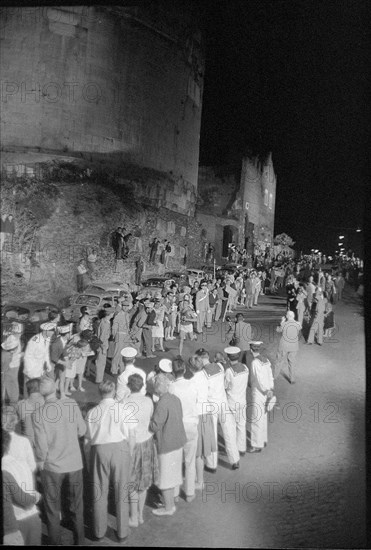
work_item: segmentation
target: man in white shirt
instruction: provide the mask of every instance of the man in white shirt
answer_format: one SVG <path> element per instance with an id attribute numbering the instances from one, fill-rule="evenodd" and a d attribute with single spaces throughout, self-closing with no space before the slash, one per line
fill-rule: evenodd
<path id="1" fill-rule="evenodd" d="M 179 356 L 172 361 L 172 370 L 176 378 L 169 388 L 169 392 L 177 396 L 181 401 L 183 413 L 183 422 L 185 431 L 187 438 L 187 443 L 183 446 L 183 451 L 185 466 L 185 477 L 184 488 L 187 502 L 191 502 L 195 497 L 196 459 L 196 455 L 198 439 L 198 417 L 197 398 L 198 394 L 193 382 L 184 378 L 186 368 L 185 361 Z M 175 498 L 179 495 L 179 486 L 176 486 L 174 493 Z"/>
<path id="2" fill-rule="evenodd" d="M 239 347 L 233 347 L 231 346 L 224 349 L 228 357 L 227 368 L 225 372 L 225 388 L 229 407 L 234 416 L 236 427 L 236 437 L 238 452 L 243 456 L 246 452 L 246 395 L 249 373 L 247 366 L 239 361 L 241 350 Z"/>
<path id="3" fill-rule="evenodd" d="M 115 400 L 115 384 L 111 381 L 104 381 L 98 386 L 102 399 L 100 403 L 88 412 L 86 419 L 87 429 L 86 436 L 87 442 L 90 446 L 89 461 L 89 471 L 96 494 L 93 503 L 94 533 L 97 539 L 101 539 L 105 536 L 107 528 L 108 500 L 109 485 L 112 479 L 115 493 L 116 516 L 117 524 L 117 535 L 120 542 L 124 542 L 128 535 L 129 507 L 130 457 L 135 444 L 130 427 L 135 427 L 135 423 L 127 421 L 132 415 L 132 410 L 128 410 L 125 406 Z"/>
<path id="4" fill-rule="evenodd" d="M 55 333 L 57 325 L 53 322 L 45 322 L 40 327 L 42 331 L 29 340 L 26 347 L 24 355 L 24 366 L 25 384 L 29 378 L 39 378 L 44 374 L 44 370 L 51 373 L 53 370 L 53 366 L 50 359 L 50 348 L 51 340 Z"/>
<path id="5" fill-rule="evenodd" d="M 203 363 L 203 370 L 208 381 L 208 402 L 205 406 L 205 413 L 207 412 L 213 416 L 213 421 L 215 437 L 217 442 L 217 427 L 219 422 L 222 429 L 228 459 L 234 470 L 239 468 L 239 455 L 236 438 L 236 429 L 233 414 L 230 410 L 227 401 L 224 384 L 224 369 L 220 364 L 214 363 L 210 363 L 209 354 L 205 349 L 202 348 L 196 351 L 196 356 L 200 357 Z M 217 450 L 209 455 L 205 460 L 206 466 L 208 470 L 214 473 L 216 472 L 218 461 L 218 452 Z"/>
<path id="6" fill-rule="evenodd" d="M 132 347 L 126 347 L 121 350 L 122 361 L 124 366 L 123 372 L 118 376 L 117 380 L 116 397 L 117 401 L 122 401 L 130 395 L 130 391 L 127 385 L 128 380 L 129 376 L 136 373 L 142 376 L 144 383 L 143 387 L 140 392 L 144 395 L 146 394 L 146 375 L 145 371 L 139 368 L 134 365 L 136 355 L 138 353 L 136 349 Z"/>

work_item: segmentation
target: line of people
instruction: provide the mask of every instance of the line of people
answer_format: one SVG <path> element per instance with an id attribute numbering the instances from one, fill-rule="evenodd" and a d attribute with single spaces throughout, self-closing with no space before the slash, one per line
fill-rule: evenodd
<path id="1" fill-rule="evenodd" d="M 113 486 L 118 540 L 123 543 L 129 533 L 129 527 L 136 528 L 145 521 L 144 509 L 148 490 L 154 485 L 161 491 L 162 499 L 151 511 L 157 516 L 172 516 L 176 511 L 176 504 L 181 496 L 189 503 L 195 499 L 197 490 L 203 490 L 204 470 L 215 473 L 218 465 L 218 425 L 223 435 L 226 454 L 232 470 L 238 470 L 241 456 L 261 451 L 267 443 L 267 415 L 272 403 L 274 381 L 270 362 L 261 352 L 261 342 L 251 342 L 247 353 L 235 346 L 229 346 L 212 361 L 207 350 L 200 347 L 187 363 L 179 356 L 172 360 L 163 358 L 149 375 L 135 365 L 137 350 L 131 346 L 121 350 L 120 374 L 115 382 L 106 378 L 99 386 L 101 401 L 86 411 L 81 411 L 76 401 L 67 396 L 58 399 L 54 378 L 45 375 L 26 381 L 28 397 L 14 405 L 3 408 L 3 458 L 3 494 L 7 496 L 4 522 L 7 544 L 13 542 L 37 545 L 41 543 L 41 525 L 37 503 L 41 503 L 47 526 L 50 544 L 61 544 L 60 520 L 63 509 L 63 487 L 67 486 L 70 520 L 75 544 L 84 544 L 84 503 L 91 503 L 91 527 L 98 541 L 106 535 L 109 491 Z M 250 432 L 250 443 L 247 448 L 247 426 Z M 35 473 L 42 484 L 35 485 Z"/>

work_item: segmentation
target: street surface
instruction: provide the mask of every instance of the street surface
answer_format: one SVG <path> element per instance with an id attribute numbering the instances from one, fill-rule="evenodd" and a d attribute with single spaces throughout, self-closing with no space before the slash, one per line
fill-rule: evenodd
<path id="1" fill-rule="evenodd" d="M 132 529 L 127 544 L 131 546 L 150 546 L 292 548 L 300 547 L 361 548 L 366 546 L 365 447 L 365 382 L 364 325 L 362 305 L 353 291 L 347 287 L 343 302 L 335 306 L 336 331 L 331 340 L 322 346 L 301 344 L 295 385 L 290 385 L 282 371 L 276 382 L 275 391 L 280 405 L 270 413 L 268 445 L 260 454 L 247 454 L 241 458 L 239 471 L 231 471 L 220 439 L 219 468 L 216 474 L 205 473 L 205 487 L 191 504 L 180 498 L 175 515 L 171 517 L 155 517 L 151 512 L 151 498 L 144 512 L 144 524 Z M 253 338 L 264 340 L 269 357 L 274 358 L 279 336 L 274 330 L 285 311 L 285 298 L 277 296 L 261 296 L 259 305 L 252 310 L 238 308 L 253 325 Z M 186 341 L 183 355 L 186 360 L 197 347 L 206 347 L 212 354 L 228 345 L 220 322 L 197 342 Z M 91 382 L 85 382 L 86 393 L 74 393 L 79 403 L 98 402 L 97 386 Z M 115 518 L 110 514 L 108 531 L 103 545 L 118 545 L 114 532 Z M 176 356 L 178 344 L 176 340 L 164 343 L 169 350 L 164 354 L 158 354 L 158 358 Z M 138 359 L 136 364 L 149 372 L 157 360 Z M 65 545 L 72 541 L 71 532 L 64 528 Z M 89 539 L 92 532 L 90 527 L 86 532 L 86 544 L 98 545 Z"/>

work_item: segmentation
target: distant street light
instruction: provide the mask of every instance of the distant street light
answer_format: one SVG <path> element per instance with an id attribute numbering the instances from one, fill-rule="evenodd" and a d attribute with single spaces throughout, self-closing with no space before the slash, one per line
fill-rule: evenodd
<path id="1" fill-rule="evenodd" d="M 339 235 L 339 240 L 342 239 L 344 239 L 344 237 L 342 234 L 340 237 Z"/>
<path id="2" fill-rule="evenodd" d="M 357 233 L 361 232 L 361 229 L 360 228 L 357 228 L 356 232 L 359 232 Z"/>

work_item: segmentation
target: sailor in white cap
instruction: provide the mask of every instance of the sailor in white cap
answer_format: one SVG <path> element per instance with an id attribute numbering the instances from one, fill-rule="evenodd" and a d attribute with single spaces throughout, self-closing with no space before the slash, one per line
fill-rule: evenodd
<path id="1" fill-rule="evenodd" d="M 246 452 L 246 395 L 249 373 L 247 366 L 239 361 L 241 349 L 235 346 L 230 346 L 224 349 L 224 351 L 228 358 L 227 367 L 225 373 L 225 388 L 229 407 L 234 416 L 236 427 L 236 437 L 238 452 L 243 456 Z"/>
<path id="2" fill-rule="evenodd" d="M 27 344 L 24 355 L 24 368 L 25 382 L 31 378 L 40 378 L 46 370 L 49 374 L 54 369 L 50 359 L 50 350 L 51 340 L 55 333 L 57 326 L 57 324 L 53 322 L 46 322 L 40 325 L 41 332 L 37 334 L 32 338 L 31 338 Z"/>
<path id="3" fill-rule="evenodd" d="M 210 363 L 209 354 L 207 350 L 201 348 L 195 352 L 196 357 L 199 357 L 203 364 L 203 370 L 208 382 L 208 389 L 207 402 L 204 407 L 204 412 L 212 415 L 215 438 L 217 442 L 217 426 L 219 421 L 222 430 L 228 459 L 234 470 L 239 468 L 239 460 L 240 456 L 237 448 L 236 435 L 236 429 L 233 415 L 229 408 L 225 391 L 224 382 L 224 368 L 218 363 Z M 218 451 L 216 450 L 206 457 L 205 462 L 207 470 L 214 473 L 216 472 L 218 461 Z"/>
<path id="4" fill-rule="evenodd" d="M 256 453 L 261 451 L 267 443 L 268 436 L 267 429 L 268 420 L 266 407 L 267 399 L 272 398 L 274 383 L 270 361 L 266 358 L 260 355 L 260 348 L 263 342 L 259 341 L 255 341 L 250 344 L 251 351 L 254 356 L 251 366 L 252 411 L 251 416 L 251 427 L 250 431 L 251 437 L 251 446 L 247 451 L 251 453 Z"/>
<path id="5" fill-rule="evenodd" d="M 128 379 L 130 375 L 135 374 L 139 374 L 143 379 L 144 384 L 140 391 L 144 396 L 146 392 L 146 375 L 145 371 L 139 368 L 134 365 L 137 354 L 137 350 L 133 347 L 126 347 L 121 350 L 122 361 L 124 368 L 123 372 L 119 375 L 117 379 L 116 396 L 117 401 L 121 402 L 130 395 L 130 391 L 127 385 Z"/>
<path id="6" fill-rule="evenodd" d="M 154 370 L 148 373 L 147 378 L 147 392 L 152 398 L 154 402 L 158 402 L 159 398 L 154 392 L 154 379 L 156 375 L 161 373 L 165 374 L 168 379 L 172 382 L 176 379 L 172 373 L 172 360 L 164 358 L 159 361 L 158 365 L 155 365 Z"/>
<path id="7" fill-rule="evenodd" d="M 18 402 L 19 396 L 18 374 L 22 355 L 20 339 L 13 334 L 10 334 L 1 345 L 2 349 L 1 358 L 2 384 L 2 401 L 8 400 L 10 405 L 14 405 Z"/>

